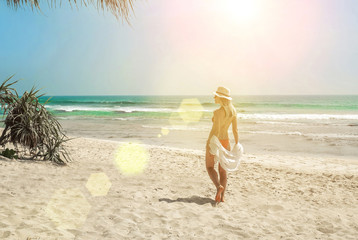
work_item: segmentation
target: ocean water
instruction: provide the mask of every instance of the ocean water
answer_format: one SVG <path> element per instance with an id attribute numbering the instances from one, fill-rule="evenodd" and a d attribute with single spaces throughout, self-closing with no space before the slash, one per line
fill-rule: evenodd
<path id="1" fill-rule="evenodd" d="M 208 119 L 212 115 L 212 111 L 218 107 L 214 102 L 213 96 L 53 96 L 46 105 L 47 109 L 56 116 L 70 119 L 81 118 L 166 118 L 170 116 L 174 113 L 183 110 L 202 112 L 202 120 Z M 298 119 L 317 120 L 337 119 L 358 121 L 358 95 L 352 95 L 350 96 L 233 96 L 233 103 L 239 114 L 239 118 L 247 120 L 294 120 Z M 43 97 L 40 102 L 44 102 L 50 97 Z M 184 109 L 179 108 L 184 103 Z M 189 99 L 189 103 L 184 101 Z"/>
<path id="2" fill-rule="evenodd" d="M 208 96 L 53 96 L 45 106 L 53 114 L 57 117 L 69 135 L 121 140 L 138 140 L 145 143 L 199 149 L 204 146 L 212 125 L 211 119 L 214 110 L 220 106 L 214 104 L 213 95 Z M 303 153 L 328 154 L 338 156 L 351 156 L 358 159 L 358 95 L 347 95 L 343 96 L 233 96 L 233 103 L 238 113 L 240 143 L 244 143 L 247 152 L 252 153 L 263 152 L 267 153 L 284 151 L 289 152 Z M 50 97 L 42 97 L 39 101 L 44 102 Z"/>

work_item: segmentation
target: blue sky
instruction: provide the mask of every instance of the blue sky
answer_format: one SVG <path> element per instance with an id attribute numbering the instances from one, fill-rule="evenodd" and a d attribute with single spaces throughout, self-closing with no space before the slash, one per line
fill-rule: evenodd
<path id="1" fill-rule="evenodd" d="M 61 8 L 49 9 L 45 3 L 41 5 L 43 13 L 33 11 L 28 7 L 16 11 L 7 7 L 5 1 L 0 4 L 0 79 L 4 80 L 12 74 L 16 74 L 14 80 L 22 79 L 16 86 L 20 93 L 35 85 L 49 95 L 199 95 L 211 94 L 220 84 L 229 87 L 234 95 L 261 94 L 358 94 L 358 1 L 308 0 L 285 1 L 241 0 L 153 0 L 141 1 L 134 1 L 135 16 L 131 15 L 131 26 L 118 20 L 108 12 L 98 11 L 92 7 L 80 7 L 72 9 L 64 0 Z"/>

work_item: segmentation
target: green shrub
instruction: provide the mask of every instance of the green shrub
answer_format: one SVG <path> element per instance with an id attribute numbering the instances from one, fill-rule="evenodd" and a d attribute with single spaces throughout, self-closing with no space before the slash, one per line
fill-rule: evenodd
<path id="1" fill-rule="evenodd" d="M 4 115 L 6 115 L 4 122 L 5 127 L 0 138 L 0 145 L 5 146 L 6 143 L 13 143 L 17 150 L 19 146 L 24 148 L 25 150 L 21 152 L 18 150 L 19 158 L 21 153 L 23 158 L 47 160 L 60 164 L 64 164 L 70 161 L 69 154 L 63 146 L 63 143 L 69 140 L 63 132 L 62 127 L 55 117 L 48 112 L 44 106 L 49 99 L 48 99 L 44 105 L 40 104 L 38 98 L 44 95 L 37 95 L 39 90 L 32 88 L 30 92 L 25 92 L 21 97 L 17 94 L 16 90 L 9 87 L 17 82 L 7 83 L 13 77 L 9 77 L 0 87 L 0 105 Z"/>
<path id="2" fill-rule="evenodd" d="M 12 149 L 6 148 L 5 150 L 0 153 L 0 155 L 1 155 L 7 158 L 13 159 L 13 158 L 17 159 L 19 157 L 16 155 L 16 151 Z"/>

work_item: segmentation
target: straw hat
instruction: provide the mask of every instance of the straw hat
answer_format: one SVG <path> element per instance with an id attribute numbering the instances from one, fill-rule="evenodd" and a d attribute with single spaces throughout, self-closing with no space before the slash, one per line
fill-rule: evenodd
<path id="1" fill-rule="evenodd" d="M 219 97 L 224 98 L 229 100 L 233 100 L 232 99 L 230 96 L 230 90 L 228 88 L 222 87 L 218 87 L 217 91 L 215 92 L 213 92 L 213 94 Z"/>

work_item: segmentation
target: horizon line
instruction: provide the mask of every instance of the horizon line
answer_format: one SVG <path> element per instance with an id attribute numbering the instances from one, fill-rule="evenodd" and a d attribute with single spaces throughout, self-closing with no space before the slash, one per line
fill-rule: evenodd
<path id="1" fill-rule="evenodd" d="M 159 94 L 129 94 L 131 95 L 126 94 L 120 95 L 122 94 L 108 94 L 102 95 L 98 94 L 88 95 L 81 94 L 77 95 L 45 95 L 41 97 L 62 97 L 81 96 L 85 96 L 83 97 L 90 96 L 164 96 L 174 96 L 212 96 L 212 94 L 196 94 L 198 95 L 190 94 L 175 94 L 171 95 Z M 249 96 L 358 96 L 358 94 L 234 94 L 236 95 L 231 95 L 232 97 Z"/>

